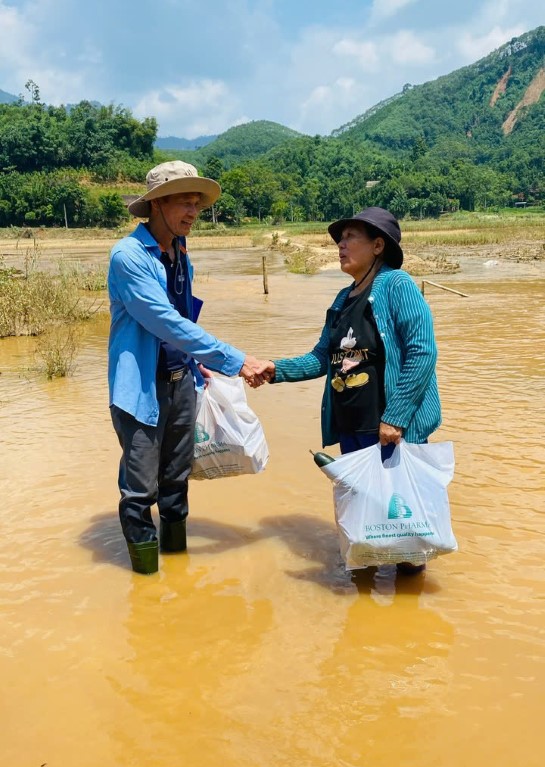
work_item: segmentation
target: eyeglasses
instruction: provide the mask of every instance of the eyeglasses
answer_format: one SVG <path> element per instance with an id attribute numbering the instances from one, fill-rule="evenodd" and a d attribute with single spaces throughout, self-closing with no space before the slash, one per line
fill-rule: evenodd
<path id="1" fill-rule="evenodd" d="M 363 386 L 369 382 L 369 375 L 364 372 L 357 374 L 349 374 L 345 379 L 341 378 L 337 373 L 330 383 L 336 391 L 341 392 L 346 388 L 355 388 Z"/>

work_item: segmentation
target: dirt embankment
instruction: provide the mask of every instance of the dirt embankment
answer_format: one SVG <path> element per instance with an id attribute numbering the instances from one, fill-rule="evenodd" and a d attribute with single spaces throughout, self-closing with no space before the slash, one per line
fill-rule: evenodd
<path id="1" fill-rule="evenodd" d="M 494 107 L 498 99 L 506 90 L 508 81 L 510 77 L 512 71 L 512 67 L 510 65 L 508 69 L 504 74 L 500 80 L 497 84 L 493 94 L 490 100 L 490 107 Z"/>
<path id="2" fill-rule="evenodd" d="M 545 261 L 545 244 L 538 240 L 519 240 L 492 244 L 464 245 L 453 245 L 443 244 L 439 245 L 411 243 L 410 236 L 403 245 L 404 253 L 404 270 L 415 276 L 452 273 L 458 271 L 460 256 L 471 256 L 486 260 L 507 260 L 517 262 Z M 282 251 L 288 264 L 294 271 L 310 273 L 325 269 L 338 267 L 338 249 L 327 235 L 299 235 L 295 237 L 288 237 L 286 233 L 280 231 L 274 233 L 267 238 L 269 248 Z"/>
<path id="3" fill-rule="evenodd" d="M 269 238 L 269 248 L 283 252 L 288 265 L 296 271 L 310 273 L 325 269 L 338 267 L 338 249 L 328 235 L 299 235 L 295 237 L 287 237 L 284 232 L 275 232 Z M 459 265 L 453 253 L 446 254 L 441 252 L 436 248 L 421 248 L 419 253 L 415 248 L 404 248 L 404 269 L 413 275 L 453 273 L 458 270 Z"/>
<path id="4" fill-rule="evenodd" d="M 540 69 L 528 87 L 522 99 L 508 116 L 502 126 L 503 134 L 507 135 L 511 133 L 517 121 L 519 113 L 524 107 L 529 106 L 538 102 L 545 88 L 545 67 Z"/>

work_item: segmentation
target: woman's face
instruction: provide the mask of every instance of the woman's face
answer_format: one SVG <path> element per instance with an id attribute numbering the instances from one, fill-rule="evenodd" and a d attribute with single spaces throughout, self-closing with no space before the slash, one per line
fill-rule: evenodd
<path id="1" fill-rule="evenodd" d="M 376 258 L 380 257 L 384 249 L 385 243 L 382 237 L 371 239 L 364 228 L 357 225 L 350 225 L 343 229 L 341 238 L 338 244 L 340 266 L 342 271 L 348 274 L 357 282 L 369 270 Z"/>

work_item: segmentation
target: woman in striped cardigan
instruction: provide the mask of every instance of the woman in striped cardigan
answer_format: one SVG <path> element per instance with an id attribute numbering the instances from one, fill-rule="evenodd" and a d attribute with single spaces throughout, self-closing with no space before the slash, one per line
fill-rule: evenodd
<path id="1" fill-rule="evenodd" d="M 353 279 L 352 284 L 340 291 L 326 315 L 325 323 L 318 344 L 308 353 L 297 357 L 270 361 L 262 371 L 272 383 L 293 382 L 326 376 L 321 415 L 323 447 L 339 443 L 343 454 L 381 442 L 384 458 L 388 457 L 401 438 L 414 443 L 426 442 L 429 435 L 441 424 L 441 413 L 435 369 L 437 352 L 430 309 L 410 276 L 400 270 L 404 254 L 400 246 L 401 234 L 398 222 L 389 211 L 373 206 L 349 219 L 342 219 L 331 224 L 328 230 L 339 248 L 340 269 Z"/>

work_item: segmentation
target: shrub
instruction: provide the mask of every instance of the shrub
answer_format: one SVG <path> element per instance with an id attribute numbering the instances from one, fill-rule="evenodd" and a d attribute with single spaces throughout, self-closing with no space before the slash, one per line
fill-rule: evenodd
<path id="1" fill-rule="evenodd" d="M 79 334 L 73 325 L 66 326 L 56 326 L 49 329 L 39 340 L 36 347 L 35 354 L 38 361 L 36 369 L 46 375 L 50 379 L 71 375 L 75 369 L 75 361 L 80 345 Z"/>
<path id="2" fill-rule="evenodd" d="M 37 270 L 36 260 L 30 256 L 25 261 L 25 272 L 15 274 L 12 270 L 0 269 L 0 337 L 27 335 L 38 335 L 44 332 L 46 328 L 59 322 L 68 323 L 86 319 L 91 315 L 91 307 L 82 302 L 79 293 L 80 286 L 77 277 L 61 265 L 58 274 L 51 274 Z"/>
<path id="3" fill-rule="evenodd" d="M 130 216 L 126 207 L 120 195 L 116 192 L 100 194 L 98 199 L 99 217 L 98 224 L 105 227 L 112 228 L 116 227 L 128 220 Z"/>
<path id="4" fill-rule="evenodd" d="M 69 262 L 61 260 L 59 263 L 59 271 L 65 280 L 70 280 L 76 289 L 92 292 L 99 292 L 107 289 L 107 280 L 108 270 L 106 266 L 102 264 L 97 264 L 83 265 L 78 262 Z"/>

